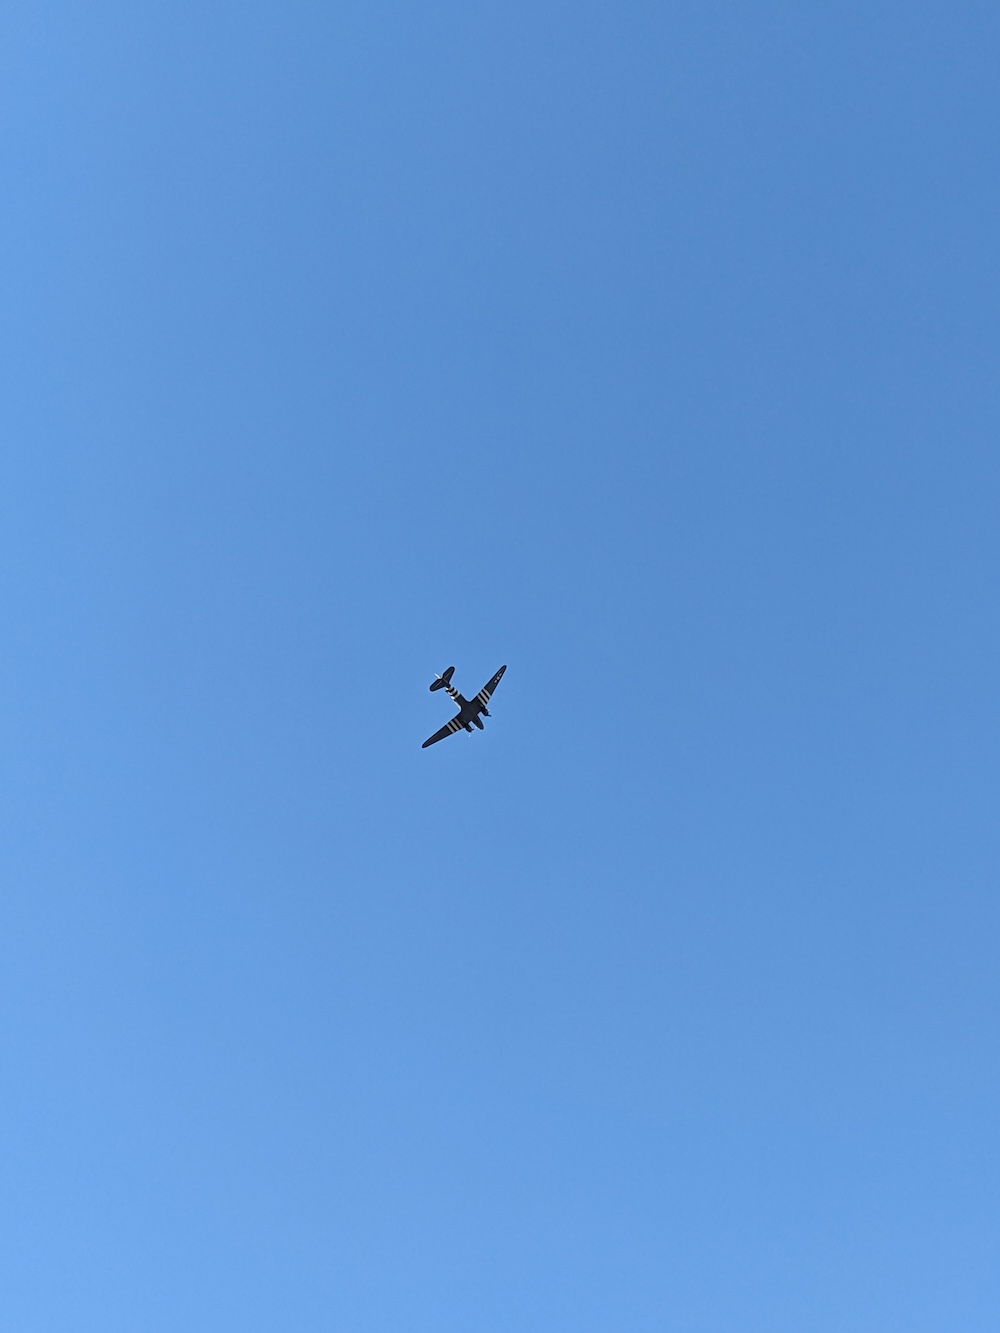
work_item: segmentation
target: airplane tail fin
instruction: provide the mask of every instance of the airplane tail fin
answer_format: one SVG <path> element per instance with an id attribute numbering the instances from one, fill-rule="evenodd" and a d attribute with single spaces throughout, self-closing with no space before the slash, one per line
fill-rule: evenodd
<path id="1" fill-rule="evenodd" d="M 443 674 L 437 676 L 429 687 L 432 692 L 449 686 L 455 669 L 455 666 L 449 666 Z"/>

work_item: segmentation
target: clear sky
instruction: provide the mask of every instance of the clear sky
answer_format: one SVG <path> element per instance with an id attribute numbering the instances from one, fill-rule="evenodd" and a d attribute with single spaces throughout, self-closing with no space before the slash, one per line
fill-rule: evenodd
<path id="1" fill-rule="evenodd" d="M 280 0 L 228 3 L 8 0 L 0 15 L 0 374 L 0 810 L 0 1200 L 0 1324 L 17 1333 L 842 1333 L 994 1333 L 1000 1324 L 1000 708 L 1000 249 L 1000 9 L 985 0 L 740 4 L 711 0 Z M 451 709 L 427 684 L 450 663 L 469 696 L 506 662 L 486 731 L 419 749 Z"/>

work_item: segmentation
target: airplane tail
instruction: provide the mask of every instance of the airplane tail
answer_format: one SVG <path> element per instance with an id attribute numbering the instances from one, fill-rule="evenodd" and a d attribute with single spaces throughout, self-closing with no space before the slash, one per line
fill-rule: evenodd
<path id="1" fill-rule="evenodd" d="M 455 667 L 450 665 L 443 674 L 437 676 L 429 687 L 432 692 L 440 689 L 449 687 Z"/>

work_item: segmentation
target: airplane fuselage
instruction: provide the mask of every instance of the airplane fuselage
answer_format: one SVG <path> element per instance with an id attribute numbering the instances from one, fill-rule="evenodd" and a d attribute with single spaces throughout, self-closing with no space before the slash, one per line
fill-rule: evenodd
<path id="1" fill-rule="evenodd" d="M 480 730 L 485 730 L 480 719 L 480 713 L 489 716 L 485 706 L 476 699 L 469 701 L 457 692 L 452 696 L 454 703 L 459 707 L 460 711 L 456 719 L 463 728 L 469 731 L 470 725 L 474 725 Z"/>

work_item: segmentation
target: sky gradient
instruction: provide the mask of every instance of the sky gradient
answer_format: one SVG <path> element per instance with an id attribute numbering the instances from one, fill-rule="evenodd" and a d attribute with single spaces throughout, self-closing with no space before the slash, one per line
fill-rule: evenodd
<path id="1" fill-rule="evenodd" d="M 0 588 L 0 1050 L 0 1318 L 19 1333 L 469 1333 L 886 1333 L 995 1333 L 1000 1315 L 999 673 L 1000 10 L 985 3 L 404 3 L 400 0 L 139 4 L 10 1 L 0 17 L 0 149 L 7 188 L 0 216 Z M 469 697 L 506 663 L 484 732 L 419 749 L 451 713 L 429 680 L 449 664 Z"/>

